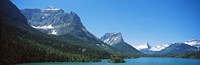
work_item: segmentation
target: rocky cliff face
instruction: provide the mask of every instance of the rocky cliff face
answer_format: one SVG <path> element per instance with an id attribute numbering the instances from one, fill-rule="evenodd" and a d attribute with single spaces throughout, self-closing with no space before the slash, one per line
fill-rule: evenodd
<path id="1" fill-rule="evenodd" d="M 81 31 L 88 32 L 84 26 L 83 26 L 79 17 L 76 13 L 72 12 L 68 13 L 66 13 L 61 9 L 60 9 L 53 7 L 48 7 L 44 9 L 27 9 L 21 10 L 24 15 L 25 15 L 28 20 L 28 23 L 34 28 L 38 29 L 43 32 L 49 34 L 57 35 L 61 35 L 69 33 L 76 31 L 78 32 Z"/>
<path id="2" fill-rule="evenodd" d="M 116 45 L 117 43 L 124 42 L 123 38 L 122 37 L 121 33 L 107 33 L 102 37 L 101 38 L 101 39 L 103 42 L 108 44 L 112 46 L 112 45 Z"/>
<path id="3" fill-rule="evenodd" d="M 106 33 L 105 35 L 101 37 L 101 40 L 105 42 L 103 43 L 106 43 L 119 50 L 123 53 L 125 54 L 129 54 L 134 55 L 135 54 L 139 54 L 140 52 L 130 45 L 125 42 L 124 41 L 122 36 L 121 33 Z"/>

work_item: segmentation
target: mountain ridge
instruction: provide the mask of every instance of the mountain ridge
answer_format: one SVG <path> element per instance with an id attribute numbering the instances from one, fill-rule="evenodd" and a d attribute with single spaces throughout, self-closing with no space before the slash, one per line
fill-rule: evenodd
<path id="1" fill-rule="evenodd" d="M 185 42 L 179 43 L 174 43 L 167 45 L 166 44 L 164 45 L 151 46 L 151 48 L 148 48 L 146 43 L 146 45 L 141 45 L 135 46 L 133 47 L 137 47 L 135 48 L 146 54 L 170 54 L 174 53 L 175 54 L 181 52 L 179 53 L 190 52 L 197 51 L 198 46 L 200 45 L 199 41 L 194 38 L 192 38 L 192 39 Z M 188 49 L 193 48 L 189 51 L 181 51 L 181 49 L 190 50 Z M 175 49 L 177 47 L 178 48 L 182 48 L 178 50 L 179 49 Z M 140 47 L 141 46 L 143 47 Z M 187 48 L 184 48 L 185 47 Z M 167 49 L 169 50 L 166 50 Z"/>

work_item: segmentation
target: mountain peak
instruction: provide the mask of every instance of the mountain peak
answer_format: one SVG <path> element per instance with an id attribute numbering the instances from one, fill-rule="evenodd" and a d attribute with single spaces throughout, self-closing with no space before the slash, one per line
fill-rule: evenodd
<path id="1" fill-rule="evenodd" d="M 103 42 L 108 44 L 111 45 L 121 42 L 124 42 L 121 32 L 114 32 L 112 33 L 107 33 L 102 37 L 101 38 L 101 39 Z"/>
<path id="2" fill-rule="evenodd" d="M 110 33 L 106 33 L 105 35 L 107 36 L 111 36 L 115 35 L 119 37 L 123 37 L 122 36 L 121 32 L 114 32 Z"/>
<path id="3" fill-rule="evenodd" d="M 80 21 L 80 18 L 79 17 L 75 12 L 71 11 L 69 15 L 69 20 L 76 20 Z"/>
<path id="4" fill-rule="evenodd" d="M 148 48 L 152 48 L 151 47 L 147 41 L 146 45 Z"/>
<path id="5" fill-rule="evenodd" d="M 132 54 L 130 55 L 140 53 L 139 51 L 130 45 L 128 43 L 124 42 L 121 32 L 114 32 L 112 33 L 107 33 L 103 36 L 100 38 L 103 42 L 110 45 L 118 50 L 122 53 L 127 54 Z"/>
<path id="6" fill-rule="evenodd" d="M 192 39 L 185 42 L 185 44 L 187 44 L 191 46 L 200 46 L 200 41 L 197 40 L 193 37 Z"/>
<path id="7" fill-rule="evenodd" d="M 75 12 L 71 11 L 70 10 L 70 14 L 73 15 L 77 15 Z"/>
<path id="8" fill-rule="evenodd" d="M 149 49 L 151 48 L 151 47 L 148 42 L 142 45 L 133 46 L 138 50 Z"/>
<path id="9" fill-rule="evenodd" d="M 48 7 L 44 9 L 41 10 L 61 10 L 61 9 L 51 6 L 49 7 Z"/>
<path id="10" fill-rule="evenodd" d="M 199 41 L 198 40 L 197 41 L 195 37 L 192 38 L 192 39 L 187 42 Z"/>

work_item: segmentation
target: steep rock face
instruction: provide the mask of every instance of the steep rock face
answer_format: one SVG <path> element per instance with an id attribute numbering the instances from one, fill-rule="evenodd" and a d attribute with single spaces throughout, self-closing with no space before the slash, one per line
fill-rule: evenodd
<path id="1" fill-rule="evenodd" d="M 124 42 L 123 38 L 122 37 L 121 33 L 106 33 L 102 38 L 101 36 L 101 40 L 105 43 L 109 44 L 110 45 L 116 45 L 117 43 Z"/>
<path id="2" fill-rule="evenodd" d="M 79 17 L 76 13 L 72 12 L 68 13 L 70 14 L 64 12 L 62 9 L 60 9 L 53 7 L 48 7 L 44 9 L 27 9 L 21 10 L 24 15 L 25 15 L 28 20 L 28 22 L 32 27 L 40 30 L 45 33 L 50 34 L 57 35 L 61 35 L 74 32 L 75 31 L 79 32 L 80 31 L 88 32 L 84 26 L 83 26 Z"/>
<path id="3" fill-rule="evenodd" d="M 124 41 L 122 37 L 121 33 L 106 33 L 105 35 L 101 37 L 101 40 L 105 42 L 103 43 L 106 43 L 119 50 L 123 53 L 126 54 L 139 54 L 140 52 L 130 45 L 125 42 Z"/>

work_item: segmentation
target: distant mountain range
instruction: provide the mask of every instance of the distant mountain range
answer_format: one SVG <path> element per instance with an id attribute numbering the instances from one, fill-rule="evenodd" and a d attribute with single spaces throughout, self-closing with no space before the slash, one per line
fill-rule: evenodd
<path id="1" fill-rule="evenodd" d="M 172 44 L 167 47 L 159 52 L 159 54 L 177 54 L 182 53 L 191 52 L 198 51 L 198 48 L 193 46 L 187 45 L 189 44 L 181 43 L 176 43 Z"/>
<path id="2" fill-rule="evenodd" d="M 200 41 L 199 41 L 194 38 L 193 39 L 182 43 L 175 43 L 168 45 L 162 45 L 154 46 L 150 46 L 149 43 L 143 44 L 145 45 L 140 45 L 134 46 L 136 49 L 146 54 L 167 54 L 180 53 L 189 52 L 198 51 L 198 47 L 200 47 Z"/>

